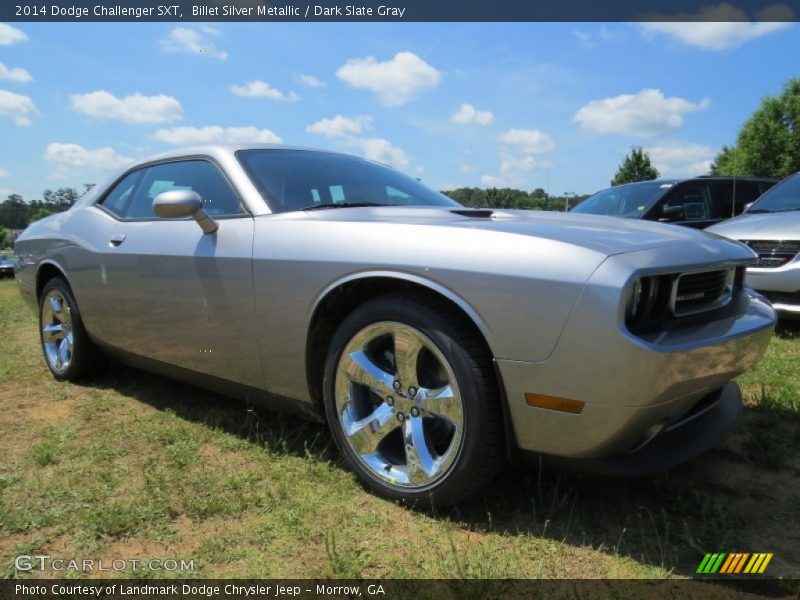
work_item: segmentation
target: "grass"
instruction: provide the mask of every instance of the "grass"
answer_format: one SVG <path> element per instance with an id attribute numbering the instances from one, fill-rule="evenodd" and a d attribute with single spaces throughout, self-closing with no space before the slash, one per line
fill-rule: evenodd
<path id="1" fill-rule="evenodd" d="M 194 561 L 195 572 L 181 574 L 203 577 L 333 577 L 626 578 L 691 576 L 705 551 L 774 552 L 769 571 L 773 576 L 796 576 L 800 565 L 800 334 L 795 327 L 779 330 L 759 368 L 741 378 L 747 404 L 744 422 L 735 434 L 716 449 L 682 467 L 649 480 L 613 481 L 566 473 L 540 471 L 536 466 L 510 468 L 485 493 L 462 505 L 440 513 L 410 510 L 367 494 L 341 464 L 324 427 L 237 402 L 123 366 L 82 385 L 58 384 L 47 374 L 38 345 L 35 318 L 22 303 L 12 281 L 0 284 L 0 571 L 13 577 L 13 558 L 20 553 L 101 559 L 168 557 Z M 170 574 L 136 572 L 136 576 L 161 576 Z"/>

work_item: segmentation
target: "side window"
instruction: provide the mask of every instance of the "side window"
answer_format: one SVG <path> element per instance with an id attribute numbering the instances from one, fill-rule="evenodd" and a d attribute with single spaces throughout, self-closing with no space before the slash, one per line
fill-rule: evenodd
<path id="1" fill-rule="evenodd" d="M 177 189 L 192 190 L 201 195 L 204 210 L 211 216 L 224 216 L 242 214 L 243 212 L 239 199 L 217 167 L 208 161 L 200 160 L 191 160 L 156 165 L 147 169 L 124 216 L 131 219 L 156 218 L 152 208 L 153 201 L 157 195 L 163 192 Z"/>
<path id="2" fill-rule="evenodd" d="M 677 186 L 669 195 L 664 206 L 665 215 L 669 215 L 669 220 L 702 220 L 714 218 L 709 190 L 706 182 L 693 182 Z M 676 212 L 670 213 L 670 209 L 680 209 Z"/>
<path id="3" fill-rule="evenodd" d="M 735 188 L 732 181 L 722 181 L 720 182 L 715 182 L 713 186 L 714 191 L 713 202 L 715 210 L 714 218 L 729 218 L 734 216 L 734 211 L 741 212 L 741 209 L 736 210 L 736 206 L 739 202 L 738 199 L 742 191 L 740 182 L 736 183 Z"/>
<path id="4" fill-rule="evenodd" d="M 745 205 L 754 201 L 760 196 L 762 192 L 757 182 L 747 181 L 737 181 L 735 189 L 735 215 L 728 215 L 733 216 L 740 214 L 744 209 Z"/>
<path id="5" fill-rule="evenodd" d="M 759 192 L 759 198 L 761 194 L 762 195 L 777 183 L 773 181 L 771 182 L 761 182 L 758 184 Z"/>
<path id="6" fill-rule="evenodd" d="M 130 173 L 117 183 L 101 202 L 101 204 L 105 209 L 119 217 L 124 217 L 127 211 L 128 205 L 143 174 L 144 170 L 138 170 Z"/>
<path id="7" fill-rule="evenodd" d="M 755 200 L 760 194 L 759 186 L 756 182 L 748 181 L 724 181 L 714 183 L 714 205 L 716 210 L 715 218 L 730 218 L 741 213 L 744 209 L 745 205 Z"/>

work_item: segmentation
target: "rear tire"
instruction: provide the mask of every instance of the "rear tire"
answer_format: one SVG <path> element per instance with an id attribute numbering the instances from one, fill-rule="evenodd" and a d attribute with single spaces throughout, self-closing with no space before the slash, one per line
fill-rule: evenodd
<path id="1" fill-rule="evenodd" d="M 39 310 L 39 324 L 40 340 L 46 364 L 56 380 L 63 381 L 75 381 L 96 374 L 106 366 L 107 360 L 91 340 L 83 324 L 76 302 L 66 281 L 59 277 L 54 277 L 45 284 L 40 297 Z"/>
<path id="2" fill-rule="evenodd" d="M 468 498 L 490 482 L 505 464 L 502 412 L 492 360 L 484 344 L 469 325 L 442 304 L 422 297 L 393 295 L 376 298 L 358 307 L 344 320 L 331 340 L 324 375 L 324 402 L 327 421 L 340 452 L 363 485 L 380 496 L 413 505 L 448 506 Z"/>

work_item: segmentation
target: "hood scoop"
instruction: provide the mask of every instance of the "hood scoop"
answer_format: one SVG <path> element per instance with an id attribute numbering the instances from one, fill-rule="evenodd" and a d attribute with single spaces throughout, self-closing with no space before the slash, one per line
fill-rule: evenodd
<path id="1" fill-rule="evenodd" d="M 486 219 L 490 218 L 494 215 L 494 211 L 490 209 L 457 209 L 455 210 L 451 210 L 450 212 L 458 215 L 473 218 L 479 218 Z"/>

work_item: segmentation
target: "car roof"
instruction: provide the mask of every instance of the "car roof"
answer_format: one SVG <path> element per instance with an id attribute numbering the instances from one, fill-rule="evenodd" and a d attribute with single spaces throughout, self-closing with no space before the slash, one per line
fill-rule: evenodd
<path id="1" fill-rule="evenodd" d="M 776 182 L 780 179 L 770 177 L 748 176 L 739 176 L 735 175 L 731 176 L 717 175 L 703 175 L 687 179 L 718 180 L 730 180 L 745 181 L 768 182 Z"/>
<path id="2" fill-rule="evenodd" d="M 704 181 L 744 181 L 767 182 L 773 182 L 777 183 L 779 180 L 774 178 L 766 177 L 740 176 L 708 175 L 701 175 L 694 177 L 665 179 L 667 178 L 640 181 L 623 184 L 614 187 L 634 186 L 648 184 L 673 185 L 684 182 L 701 180 Z"/>
<path id="3" fill-rule="evenodd" d="M 211 144 L 182 147 L 140 159 L 134 162 L 129 167 L 163 160 L 193 156 L 204 155 L 215 157 L 221 155 L 230 155 L 241 150 L 286 150 L 305 151 L 345 155 L 344 153 L 323 149 L 308 147 L 269 143 L 234 143 L 229 144 Z"/>
<path id="4" fill-rule="evenodd" d="M 87 206 L 93 203 L 108 190 L 110 186 L 127 172 L 150 164 L 169 160 L 196 157 L 209 157 L 222 163 L 232 158 L 237 151 L 250 150 L 305 151 L 351 157 L 386 166 L 384 163 L 353 155 L 326 149 L 270 143 L 244 143 L 239 143 L 198 145 L 178 148 L 135 160 L 115 172 L 100 185 L 94 187 L 76 202 L 75 206 Z"/>

